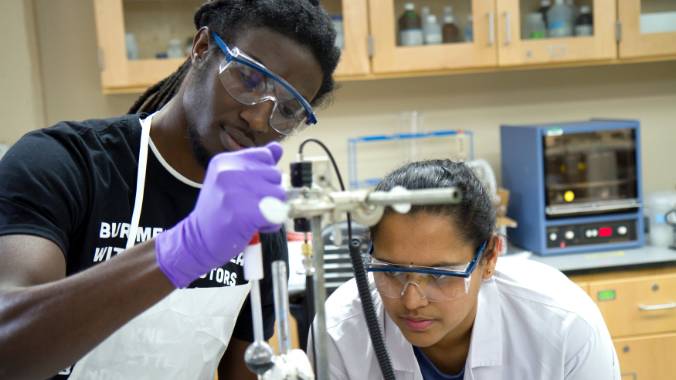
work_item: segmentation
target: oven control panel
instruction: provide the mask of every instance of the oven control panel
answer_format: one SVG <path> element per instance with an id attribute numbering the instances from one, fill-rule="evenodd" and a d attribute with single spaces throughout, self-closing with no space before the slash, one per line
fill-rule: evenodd
<path id="1" fill-rule="evenodd" d="M 637 227 L 636 220 L 630 219 L 610 222 L 600 222 L 584 224 L 575 224 L 556 226 L 550 226 L 546 228 L 546 240 L 548 248 L 563 248 L 586 245 L 591 245 L 611 243 L 631 242 L 637 240 Z"/>

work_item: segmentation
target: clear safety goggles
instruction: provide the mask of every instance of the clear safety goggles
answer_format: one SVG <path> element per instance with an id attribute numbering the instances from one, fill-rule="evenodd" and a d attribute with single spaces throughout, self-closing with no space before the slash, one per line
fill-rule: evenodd
<path id="1" fill-rule="evenodd" d="M 268 101 L 273 102 L 273 108 L 268 121 L 270 127 L 282 135 L 290 135 L 298 132 L 308 125 L 317 123 L 315 115 L 310 104 L 291 84 L 268 69 L 259 62 L 243 53 L 235 46 L 231 50 L 218 35 L 212 32 L 213 37 L 220 49 L 224 53 L 225 58 L 219 67 L 219 79 L 230 96 L 240 103 L 251 106 Z"/>
<path id="2" fill-rule="evenodd" d="M 431 302 L 442 302 L 456 299 L 469 293 L 471 276 L 479 261 L 488 242 L 483 242 L 477 250 L 469 263 L 454 266 L 434 267 L 407 265 L 395 264 L 380 260 L 374 257 L 372 245 L 371 246 L 371 254 L 364 257 L 366 270 L 373 273 L 376 286 L 381 294 L 386 297 L 398 299 L 403 297 L 409 285 L 416 289 L 421 297 Z"/>

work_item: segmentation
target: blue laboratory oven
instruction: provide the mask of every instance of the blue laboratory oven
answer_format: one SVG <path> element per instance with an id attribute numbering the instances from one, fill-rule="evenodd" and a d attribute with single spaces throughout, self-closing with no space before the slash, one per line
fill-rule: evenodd
<path id="1" fill-rule="evenodd" d="M 549 255 L 630 248 L 642 246 L 644 242 L 642 207 L 641 161 L 640 150 L 640 129 L 638 121 L 594 119 L 590 121 L 519 126 L 501 125 L 501 165 L 503 186 L 511 192 L 508 215 L 518 221 L 518 228 L 508 230 L 508 237 L 512 243 L 541 255 Z"/>

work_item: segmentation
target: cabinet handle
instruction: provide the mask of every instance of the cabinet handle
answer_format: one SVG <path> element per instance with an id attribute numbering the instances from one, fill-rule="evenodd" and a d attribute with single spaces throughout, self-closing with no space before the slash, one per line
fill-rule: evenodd
<path id="1" fill-rule="evenodd" d="M 493 12 L 489 12 L 485 15 L 487 15 L 488 21 L 488 46 L 493 46 L 495 42 L 495 16 Z"/>
<path id="2" fill-rule="evenodd" d="M 505 25 L 505 39 L 504 46 L 509 46 L 511 43 L 511 20 L 510 13 L 508 12 L 504 12 L 503 14 Z"/>
<path id="3" fill-rule="evenodd" d="M 639 304 L 638 307 L 641 311 L 654 311 L 663 310 L 676 309 L 676 302 L 672 302 L 668 303 L 651 305 L 645 305 Z"/>

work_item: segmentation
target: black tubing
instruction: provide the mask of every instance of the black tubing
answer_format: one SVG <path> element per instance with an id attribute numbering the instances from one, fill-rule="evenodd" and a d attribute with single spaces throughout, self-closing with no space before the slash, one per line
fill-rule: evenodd
<path id="1" fill-rule="evenodd" d="M 394 374 L 389 356 L 386 349 L 377 319 L 368 285 L 366 274 L 359 249 L 359 240 L 352 238 L 352 226 L 350 213 L 347 213 L 347 229 L 349 242 L 348 246 L 354 274 L 365 317 L 370 338 L 372 342 L 384 380 L 395 380 Z M 313 142 L 320 146 L 327 154 L 332 164 L 341 188 L 344 192 L 345 188 L 339 169 L 333 156 L 325 144 L 316 139 L 310 138 L 301 143 L 298 150 L 299 154 L 302 154 L 304 146 L 309 142 Z M 310 334 L 312 334 L 313 327 L 313 323 L 310 323 Z M 314 349 L 314 339 L 313 341 L 313 351 Z M 317 358 L 315 354 L 312 358 Z"/>
<path id="2" fill-rule="evenodd" d="M 369 333 L 378 361 L 384 380 L 395 380 L 395 379 L 389 356 L 386 349 L 377 319 L 367 280 L 366 274 L 360 252 L 360 241 L 357 239 L 352 239 L 351 222 L 351 217 L 349 212 L 347 218 L 348 226 L 348 234 L 350 241 L 349 246 L 349 250 L 358 290 Z"/>

